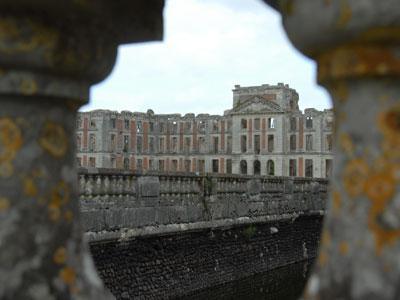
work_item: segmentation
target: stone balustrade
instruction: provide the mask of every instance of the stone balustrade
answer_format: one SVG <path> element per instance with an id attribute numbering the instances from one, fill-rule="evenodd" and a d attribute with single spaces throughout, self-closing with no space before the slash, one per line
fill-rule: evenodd
<path id="1" fill-rule="evenodd" d="M 144 175 L 125 171 L 108 169 L 79 169 L 80 196 L 79 196 L 84 227 L 87 232 L 97 233 L 102 232 L 101 238 L 120 237 L 121 232 L 151 226 L 165 226 L 177 224 L 200 223 L 204 226 L 220 226 L 231 225 L 237 221 L 247 220 L 252 222 L 291 217 L 301 214 L 314 213 L 322 214 L 325 208 L 328 181 L 323 179 L 276 177 L 260 177 L 237 175 L 218 175 L 214 174 L 198 175 L 182 173 L 149 173 Z M 176 231 L 199 228 L 197 226 L 174 227 Z M 140 234 L 160 232 L 154 229 L 140 232 Z"/>

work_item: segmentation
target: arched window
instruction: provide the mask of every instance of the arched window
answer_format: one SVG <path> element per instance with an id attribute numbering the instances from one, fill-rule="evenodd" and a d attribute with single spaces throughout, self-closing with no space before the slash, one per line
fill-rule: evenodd
<path id="1" fill-rule="evenodd" d="M 244 175 L 248 174 L 247 173 L 247 162 L 244 160 L 243 159 L 240 163 L 240 173 Z"/>
<path id="2" fill-rule="evenodd" d="M 254 175 L 260 175 L 261 171 L 261 165 L 259 160 L 255 160 L 253 164 Z"/>
<path id="3" fill-rule="evenodd" d="M 273 176 L 275 175 L 274 168 L 274 161 L 272 160 L 268 160 L 267 163 L 267 175 L 269 176 Z"/>

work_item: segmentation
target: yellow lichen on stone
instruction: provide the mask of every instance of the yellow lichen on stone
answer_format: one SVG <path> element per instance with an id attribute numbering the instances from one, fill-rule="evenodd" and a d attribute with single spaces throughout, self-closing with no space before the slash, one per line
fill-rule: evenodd
<path id="1" fill-rule="evenodd" d="M 53 221 L 57 221 L 60 219 L 62 211 L 62 207 L 69 202 L 70 198 L 70 193 L 69 188 L 65 182 L 61 181 L 53 188 L 51 192 L 50 199 L 48 207 L 49 218 Z"/>
<path id="2" fill-rule="evenodd" d="M 390 160 L 396 160 L 400 159 L 400 106 L 398 105 L 382 112 L 378 116 L 378 126 L 381 131 L 383 135 L 382 143 L 381 145 L 384 158 Z"/>
<path id="3" fill-rule="evenodd" d="M 50 220 L 54 222 L 58 221 L 60 217 L 61 213 L 61 212 L 60 208 L 51 204 L 50 204 L 48 208 L 48 212 Z"/>
<path id="4" fill-rule="evenodd" d="M 321 241 L 323 245 L 328 246 L 329 246 L 331 242 L 331 238 L 330 233 L 326 230 L 325 230 L 322 232 L 322 236 Z"/>
<path id="5" fill-rule="evenodd" d="M 336 24 L 337 27 L 342 29 L 343 28 L 349 23 L 352 17 L 352 11 L 350 6 L 347 0 L 341 0 L 340 3 L 340 10 L 339 17 Z"/>
<path id="6" fill-rule="evenodd" d="M 31 52 L 40 49 L 46 51 L 55 50 L 58 39 L 58 35 L 56 31 L 31 20 L 28 18 L 24 19 L 22 18 L 2 17 L 0 20 L 0 52 L 8 54 Z"/>
<path id="7" fill-rule="evenodd" d="M 67 222 L 71 222 L 73 218 L 73 214 L 71 210 L 69 210 L 64 213 L 64 217 Z"/>
<path id="8" fill-rule="evenodd" d="M 391 228 L 385 226 L 381 219 L 388 205 L 394 197 L 396 191 L 397 169 L 396 164 L 394 165 L 387 164 L 383 166 L 378 166 L 378 171 L 374 170 L 368 179 L 365 185 L 365 193 L 371 202 L 371 206 L 369 210 L 368 225 L 375 238 L 375 246 L 377 254 L 380 255 L 384 247 L 391 245 L 400 238 L 400 228 Z"/>
<path id="9" fill-rule="evenodd" d="M 317 259 L 318 264 L 320 267 L 324 267 L 327 264 L 328 260 L 328 256 L 326 252 L 327 251 L 320 251 L 318 257 L 318 261 Z"/>
<path id="10" fill-rule="evenodd" d="M 347 193 L 350 197 L 354 197 L 358 196 L 362 194 L 364 190 L 365 184 L 369 174 L 369 167 L 367 163 L 362 159 L 358 158 L 359 159 L 354 159 L 347 163 L 344 169 L 343 176 L 343 185 Z"/>
<path id="11" fill-rule="evenodd" d="M 22 137 L 21 132 L 19 128 L 13 120 L 9 118 L 0 118 L 0 177 L 10 177 L 13 173 L 14 169 L 12 163 L 17 153 L 22 146 Z"/>
<path id="12" fill-rule="evenodd" d="M 352 156 L 354 153 L 354 146 L 351 138 L 349 134 L 347 133 L 341 133 L 339 137 L 339 144 L 342 149 L 343 149 L 348 156 Z"/>
<path id="13" fill-rule="evenodd" d="M 59 264 L 64 264 L 67 258 L 67 256 L 66 249 L 63 247 L 59 247 L 55 252 L 53 256 L 53 259 L 54 263 Z"/>
<path id="14" fill-rule="evenodd" d="M 15 158 L 17 151 L 21 148 L 22 144 L 22 137 L 21 132 L 19 128 L 14 121 L 9 118 L 0 118 L 0 163 L 13 160 Z"/>
<path id="15" fill-rule="evenodd" d="M 76 272 L 72 268 L 67 266 L 60 270 L 59 275 L 59 276 L 63 282 L 69 286 L 73 286 L 75 282 L 76 278 Z"/>
<path id="16" fill-rule="evenodd" d="M 33 197 L 37 196 L 38 192 L 38 190 L 32 178 L 26 178 L 23 180 L 24 194 L 29 197 Z"/>
<path id="17" fill-rule="evenodd" d="M 342 204 L 341 201 L 341 197 L 339 192 L 337 191 L 333 191 L 332 195 L 333 203 L 333 211 L 335 214 L 339 213 Z"/>
<path id="18" fill-rule="evenodd" d="M 3 212 L 8 210 L 10 206 L 10 202 L 7 198 L 3 197 L 0 197 L 0 212 Z"/>
<path id="19" fill-rule="evenodd" d="M 60 125 L 50 121 L 47 121 L 42 130 L 41 135 L 39 139 L 39 143 L 41 147 L 53 156 L 57 158 L 63 157 L 66 154 L 68 146 L 68 140 L 64 128 Z"/>
<path id="20" fill-rule="evenodd" d="M 365 193 L 368 197 L 370 199 L 380 205 L 383 204 L 388 200 L 392 198 L 395 192 L 396 186 L 396 182 L 393 177 L 391 170 L 386 170 L 381 172 L 372 174 L 367 180 L 365 186 Z"/>
<path id="21" fill-rule="evenodd" d="M 349 244 L 347 242 L 343 241 L 339 244 L 339 253 L 342 255 L 347 255 L 349 251 Z"/>
<path id="22" fill-rule="evenodd" d="M 20 86 L 20 90 L 23 95 L 33 95 L 38 91 L 38 87 L 36 82 L 32 79 L 24 79 L 23 81 L 22 79 Z"/>

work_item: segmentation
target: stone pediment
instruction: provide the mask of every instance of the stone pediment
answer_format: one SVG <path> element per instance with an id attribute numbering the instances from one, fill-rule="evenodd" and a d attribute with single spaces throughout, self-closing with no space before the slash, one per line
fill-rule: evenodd
<path id="1" fill-rule="evenodd" d="M 271 113 L 284 112 L 278 104 L 271 100 L 266 99 L 261 96 L 252 96 L 244 100 L 240 100 L 236 106 L 232 109 L 231 113 Z"/>

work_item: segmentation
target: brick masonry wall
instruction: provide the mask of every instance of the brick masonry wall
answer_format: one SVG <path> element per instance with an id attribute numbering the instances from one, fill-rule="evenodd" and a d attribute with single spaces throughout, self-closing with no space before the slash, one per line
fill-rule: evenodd
<path id="1" fill-rule="evenodd" d="M 285 220 L 263 223 L 236 226 L 229 228 L 217 228 L 163 235 L 144 236 L 122 241 L 113 240 L 98 242 L 92 242 L 90 246 L 95 262 L 100 274 L 106 285 L 118 299 L 163 299 L 183 297 L 190 295 L 190 299 L 200 299 L 205 289 L 228 283 L 294 263 L 311 259 L 315 257 L 319 241 L 319 233 L 322 220 L 322 216 L 309 216 L 303 215 L 294 220 Z M 213 293 L 215 299 L 216 294 L 220 300 L 228 295 L 221 291 Z M 279 279 L 276 284 L 284 285 L 283 278 Z M 239 292 L 246 295 L 246 289 Z M 301 280 L 298 272 L 295 276 Z"/>

